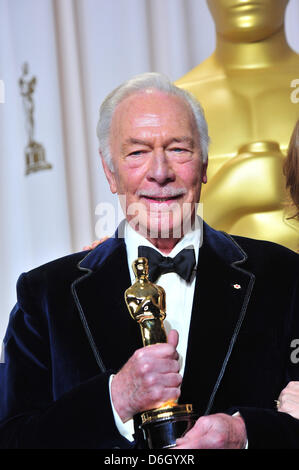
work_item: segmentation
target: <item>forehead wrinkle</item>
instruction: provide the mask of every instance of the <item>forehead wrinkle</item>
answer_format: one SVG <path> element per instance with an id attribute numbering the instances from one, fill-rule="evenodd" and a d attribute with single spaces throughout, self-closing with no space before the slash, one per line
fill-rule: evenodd
<path id="1" fill-rule="evenodd" d="M 146 113 L 141 116 L 135 117 L 134 120 L 134 125 L 137 127 L 143 127 L 148 126 L 155 127 L 159 127 L 163 121 L 163 117 L 159 114 L 151 113 Z"/>
<path id="2" fill-rule="evenodd" d="M 164 106 L 160 107 L 160 100 L 146 100 L 145 103 L 139 101 L 136 96 L 131 96 L 127 98 L 117 106 L 113 115 L 110 131 L 110 145 L 114 138 L 123 140 L 120 144 L 121 148 L 135 143 L 148 145 L 152 146 L 153 140 L 157 137 L 160 129 L 162 133 L 165 127 L 168 129 L 169 121 L 169 114 L 175 114 L 177 117 L 176 121 L 181 121 L 182 127 L 188 126 L 187 134 L 183 131 L 185 135 L 176 134 L 177 130 L 171 136 L 169 133 L 170 141 L 179 142 L 180 138 L 187 143 L 186 134 L 191 145 L 195 146 L 198 142 L 198 130 L 196 124 L 194 115 L 189 105 L 180 98 L 167 95 L 163 97 L 163 102 L 167 98 L 166 108 L 168 112 L 165 117 Z M 123 138 L 133 131 L 131 138 L 140 139 L 140 142 L 130 140 L 129 136 L 124 143 Z M 144 131 L 139 135 L 134 135 L 134 129 Z M 157 109 L 143 109 L 149 106 Z M 143 95 L 138 95 L 138 98 L 143 97 Z"/>

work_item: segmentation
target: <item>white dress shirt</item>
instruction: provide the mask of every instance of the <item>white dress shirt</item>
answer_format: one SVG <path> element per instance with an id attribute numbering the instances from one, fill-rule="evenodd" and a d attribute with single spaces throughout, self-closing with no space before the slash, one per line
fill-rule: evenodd
<path id="1" fill-rule="evenodd" d="M 180 360 L 180 373 L 183 377 L 185 367 L 185 363 L 190 323 L 193 301 L 199 248 L 201 240 L 201 230 L 198 226 L 196 230 L 190 231 L 181 239 L 167 256 L 174 257 L 184 248 L 192 247 L 195 251 L 196 265 L 189 284 L 176 273 L 168 273 L 161 276 L 154 282 L 164 288 L 166 295 L 166 318 L 164 321 L 165 328 L 167 333 L 172 329 L 176 329 L 179 334 L 179 342 L 177 348 Z M 128 262 L 131 279 L 132 284 L 135 280 L 135 276 L 133 272 L 132 265 L 133 261 L 138 257 L 138 246 L 142 245 L 151 247 L 163 254 L 146 239 L 139 234 L 126 222 L 124 236 L 126 245 Z M 114 417 L 117 428 L 122 435 L 132 442 L 134 429 L 133 424 L 133 419 L 124 424 L 114 408 L 111 400 Z M 111 376 L 110 381 L 111 382 L 113 376 Z"/>

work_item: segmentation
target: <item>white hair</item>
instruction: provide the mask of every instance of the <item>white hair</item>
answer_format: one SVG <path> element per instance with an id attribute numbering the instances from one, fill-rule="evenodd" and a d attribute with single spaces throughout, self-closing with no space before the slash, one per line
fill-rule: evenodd
<path id="1" fill-rule="evenodd" d="M 118 104 L 130 95 L 150 89 L 154 89 L 170 95 L 181 97 L 190 107 L 194 117 L 199 135 L 202 160 L 206 162 L 208 157 L 209 137 L 207 123 L 205 119 L 204 112 L 200 104 L 194 96 L 188 92 L 174 85 L 165 75 L 158 73 L 145 73 L 136 76 L 128 80 L 119 86 L 110 93 L 103 102 L 100 108 L 99 119 L 97 126 L 97 134 L 99 141 L 99 149 L 109 168 L 113 171 L 113 165 L 110 150 L 110 130 L 113 114 Z"/>

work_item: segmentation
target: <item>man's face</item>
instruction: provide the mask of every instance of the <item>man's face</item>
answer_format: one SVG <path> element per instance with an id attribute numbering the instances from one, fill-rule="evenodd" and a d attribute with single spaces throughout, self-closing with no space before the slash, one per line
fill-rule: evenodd
<path id="1" fill-rule="evenodd" d="M 179 97 L 168 95 L 155 90 L 148 90 L 130 96 L 122 101 L 117 107 L 113 116 L 110 134 L 110 146 L 114 171 L 109 170 L 107 166 L 103 161 L 104 168 L 112 192 L 124 196 L 123 210 L 125 210 L 127 219 L 135 229 L 140 230 L 143 235 L 151 238 L 171 236 L 175 233 L 181 232 L 184 215 L 188 211 L 194 215 L 196 207 L 195 205 L 199 200 L 202 180 L 206 171 L 206 165 L 202 165 L 199 137 L 194 118 L 189 106 Z"/>
<path id="2" fill-rule="evenodd" d="M 282 27 L 284 20 L 285 10 L 289 0 L 207 0 L 208 5 L 215 21 L 217 32 L 229 40 L 242 41 L 258 41 L 270 36 Z"/>

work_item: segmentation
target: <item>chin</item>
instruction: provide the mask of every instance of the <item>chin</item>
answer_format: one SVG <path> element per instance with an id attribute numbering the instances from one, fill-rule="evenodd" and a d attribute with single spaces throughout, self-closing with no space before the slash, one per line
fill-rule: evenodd
<path id="1" fill-rule="evenodd" d="M 179 239 L 183 237 L 182 229 L 182 225 L 181 214 L 179 214 L 177 218 L 170 213 L 164 213 L 154 217 L 152 213 L 148 215 L 146 223 L 143 223 L 143 230 L 141 226 L 140 234 L 147 232 L 147 237 L 151 239 Z"/>
<path id="2" fill-rule="evenodd" d="M 148 226 L 148 234 L 150 238 L 166 239 L 179 238 L 179 240 L 183 236 L 180 224 L 176 225 L 171 224 L 173 223 L 168 223 L 168 220 L 161 220 L 159 221 L 155 220 L 151 220 L 150 224 Z"/>

